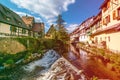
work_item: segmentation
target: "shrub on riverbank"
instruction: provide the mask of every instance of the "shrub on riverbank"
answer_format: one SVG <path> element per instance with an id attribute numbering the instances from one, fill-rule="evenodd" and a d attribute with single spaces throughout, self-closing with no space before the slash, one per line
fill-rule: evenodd
<path id="1" fill-rule="evenodd" d="M 70 44 L 66 43 L 66 41 L 59 40 L 53 39 L 44 39 L 40 41 L 40 42 L 42 46 L 39 47 L 42 47 L 43 50 L 43 48 L 46 49 L 50 50 L 48 49 L 53 49 L 59 53 L 60 54 L 66 53 L 68 49 L 68 45 Z"/>
<path id="2" fill-rule="evenodd" d="M 21 52 L 15 53 L 17 54 L 4 53 L 0 53 L 0 68 L 3 67 L 4 67 L 6 68 L 2 70 L 1 68 L 0 73 L 0 80 L 10 80 L 11 76 L 11 74 L 13 75 L 15 74 L 15 76 L 13 76 L 19 78 L 19 76 L 16 76 L 17 73 L 14 73 L 14 70 L 19 70 L 17 69 L 24 65 L 29 63 L 30 62 L 34 60 L 40 59 L 41 58 L 43 53 L 48 50 L 50 49 L 54 49 L 55 50 L 59 53 L 61 53 L 61 55 L 66 52 L 68 45 L 64 42 L 60 40 L 50 39 L 42 39 L 26 38 L 14 38 L 9 40 L 13 40 L 17 41 L 26 47 L 26 50 Z M 20 69 L 20 73 L 22 74 L 22 72 Z M 2 40 L 4 40 L 3 38 Z"/>
<path id="3" fill-rule="evenodd" d="M 28 58 L 25 57 L 28 56 L 32 58 L 27 62 L 29 62 L 38 57 L 37 54 L 33 54 L 36 53 L 38 53 L 38 55 L 43 53 L 43 49 L 39 48 L 42 46 L 39 41 L 38 39 L 32 38 L 2 38 L 0 39 L 1 43 L 1 44 L 3 43 L 3 45 L 1 45 L 0 46 L 1 46 L 0 57 L 0 67 L 3 66 L 7 68 L 7 67 L 11 67 L 12 64 L 13 65 L 17 62 L 18 64 L 19 60 L 24 59 L 24 60 Z M 20 47 L 24 47 L 27 49 L 25 49 L 21 51 L 22 50 L 18 51 L 18 50 L 22 48 Z M 5 45 L 5 49 L 4 51 L 1 49 L 4 49 L 4 46 L 2 46 Z M 10 52 L 14 52 L 14 54 L 12 53 Z M 12 42 L 11 44 L 9 43 Z M 31 55 L 28 54 L 30 53 Z M 9 64 L 10 66 L 8 66 Z"/>
<path id="4" fill-rule="evenodd" d="M 2 38 L 4 39 L 0 39 L 4 41 L 6 40 L 11 41 L 16 41 L 25 46 L 26 48 L 26 50 L 24 51 L 18 52 L 15 54 L 8 53 L 2 52 L 0 54 L 0 65 L 2 66 L 6 66 L 3 64 L 8 64 L 7 61 L 9 62 L 9 60 L 15 62 L 10 64 L 15 64 L 17 62 L 18 64 L 19 60 L 24 59 L 24 62 L 27 63 L 35 59 L 36 59 L 42 55 L 46 50 L 53 49 L 57 51 L 59 53 L 65 53 L 66 49 L 67 51 L 66 45 L 63 41 L 59 40 L 51 39 L 42 39 L 26 38 L 4 38 L 6 39 Z"/>

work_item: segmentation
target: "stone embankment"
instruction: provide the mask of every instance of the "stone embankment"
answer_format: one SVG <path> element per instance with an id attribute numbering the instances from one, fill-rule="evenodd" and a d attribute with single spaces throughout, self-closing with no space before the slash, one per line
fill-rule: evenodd
<path id="1" fill-rule="evenodd" d="M 42 77 L 42 79 L 41 78 L 41 75 L 40 78 L 37 79 L 37 80 L 86 80 L 86 78 L 84 74 L 83 75 L 82 70 L 80 70 L 75 67 L 68 61 L 64 58 L 63 57 L 59 59 L 51 66 L 51 67 L 48 72 L 44 74 L 46 76 Z"/>

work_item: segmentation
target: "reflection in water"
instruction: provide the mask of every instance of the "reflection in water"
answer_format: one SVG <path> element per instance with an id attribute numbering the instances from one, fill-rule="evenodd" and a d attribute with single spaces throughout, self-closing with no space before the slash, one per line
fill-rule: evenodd
<path id="1" fill-rule="evenodd" d="M 94 76 L 95 76 L 102 80 L 106 79 L 107 80 L 120 80 L 116 74 L 117 73 L 115 73 L 107 68 L 105 65 L 99 62 L 96 57 L 91 57 L 87 55 L 89 54 L 85 51 L 81 49 L 77 50 L 79 49 L 77 49 L 75 43 L 73 46 L 71 43 L 70 48 L 71 46 L 70 51 L 67 55 L 68 55 L 67 59 L 70 60 L 71 63 L 79 69 L 84 71 L 83 72 L 89 79 Z M 97 59 L 93 59 L 95 58 L 96 58 Z"/>
<path id="2" fill-rule="evenodd" d="M 66 55 L 70 58 L 72 59 L 70 60 L 72 60 L 76 59 L 80 57 L 79 49 L 74 46 L 71 44 L 70 45 L 70 49 L 68 53 L 70 55 Z M 73 53 L 74 53 L 74 54 L 73 55 Z"/>

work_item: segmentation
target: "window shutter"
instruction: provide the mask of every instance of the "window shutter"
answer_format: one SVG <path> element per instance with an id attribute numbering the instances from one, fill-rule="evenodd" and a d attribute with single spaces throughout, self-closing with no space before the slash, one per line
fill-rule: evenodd
<path id="1" fill-rule="evenodd" d="M 113 11 L 113 20 L 115 20 L 117 18 L 116 13 L 116 11 Z"/>
<path id="2" fill-rule="evenodd" d="M 107 18 L 107 23 L 111 22 L 110 21 L 110 15 L 108 15 Z"/>
<path id="3" fill-rule="evenodd" d="M 105 25 L 105 20 L 103 18 L 103 25 Z"/>
<path id="4" fill-rule="evenodd" d="M 117 11 L 117 18 L 119 21 L 120 17 L 120 8 L 118 8 Z"/>

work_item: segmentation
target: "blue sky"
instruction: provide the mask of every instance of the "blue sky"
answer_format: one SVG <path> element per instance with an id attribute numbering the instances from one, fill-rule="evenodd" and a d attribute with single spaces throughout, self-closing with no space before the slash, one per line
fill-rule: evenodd
<path id="1" fill-rule="evenodd" d="M 56 19 L 58 14 L 62 14 L 62 16 L 66 23 L 66 28 L 67 28 L 69 32 L 73 31 L 78 25 L 88 18 L 95 15 L 99 12 L 99 8 L 101 4 L 102 4 L 104 0 L 0 0 L 0 3 L 4 5 L 12 10 L 21 16 L 25 16 L 26 14 L 32 16 L 34 16 L 37 23 L 38 22 L 43 22 L 45 23 L 45 27 L 46 31 L 48 30 L 50 25 L 53 24 L 55 24 Z"/>

